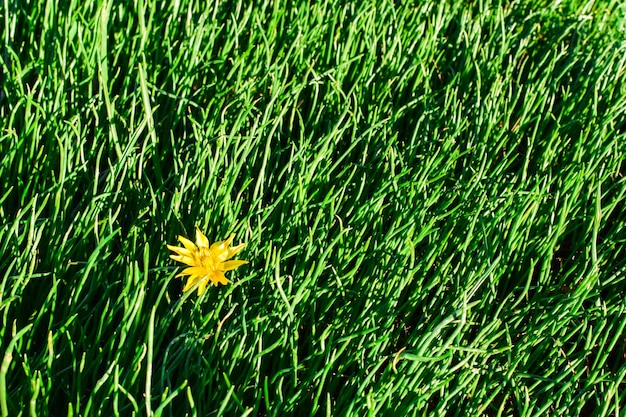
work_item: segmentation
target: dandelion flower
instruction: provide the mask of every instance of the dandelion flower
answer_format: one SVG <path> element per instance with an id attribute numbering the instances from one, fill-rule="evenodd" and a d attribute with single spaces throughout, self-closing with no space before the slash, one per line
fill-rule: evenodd
<path id="1" fill-rule="evenodd" d="M 209 242 L 206 236 L 197 228 L 196 231 L 196 244 L 182 236 L 178 236 L 178 240 L 182 243 L 183 247 L 168 245 L 166 247 L 175 253 L 170 255 L 171 260 L 172 259 L 190 266 L 183 270 L 177 277 L 189 276 L 186 284 L 182 291 L 185 292 L 192 288 L 198 283 L 198 296 L 202 295 L 205 291 L 209 281 L 216 286 L 220 283 L 224 285 L 229 282 L 225 277 L 224 272 L 234 269 L 249 262 L 242 260 L 228 260 L 245 247 L 245 242 L 234 247 L 228 247 L 236 235 L 232 234 L 227 240 L 216 242 L 209 246 Z"/>

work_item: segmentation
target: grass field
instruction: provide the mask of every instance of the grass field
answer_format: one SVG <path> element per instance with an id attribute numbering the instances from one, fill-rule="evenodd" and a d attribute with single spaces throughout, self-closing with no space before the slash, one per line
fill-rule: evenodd
<path id="1" fill-rule="evenodd" d="M 5 1 L 0 6 L 2 33 L 0 80 L 0 416 L 272 416 L 305 415 L 350 416 L 458 415 L 462 416 L 619 415 L 626 402 L 626 8 L 621 1 L 499 1 L 443 2 L 340 1 L 210 2 L 137 0 Z M 183 292 L 182 265 L 168 258 L 179 234 L 192 240 L 197 226 L 213 243 L 236 233 L 233 244 L 247 243 L 235 257 L 250 262 L 226 274 L 231 284 Z"/>

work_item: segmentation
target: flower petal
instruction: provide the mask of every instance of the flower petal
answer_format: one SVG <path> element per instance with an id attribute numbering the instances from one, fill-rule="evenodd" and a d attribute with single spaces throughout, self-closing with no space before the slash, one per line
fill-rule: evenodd
<path id="1" fill-rule="evenodd" d="M 174 246 L 170 245 L 166 245 L 168 249 L 178 254 L 178 255 L 187 256 L 191 255 L 191 251 L 183 247 Z"/>
<path id="2" fill-rule="evenodd" d="M 227 240 L 224 241 L 224 244 L 227 248 L 230 245 L 235 236 L 235 235 L 236 234 L 232 233 Z"/>
<path id="3" fill-rule="evenodd" d="M 212 245 L 211 246 L 211 250 L 215 251 L 219 254 L 224 251 L 225 251 L 229 250 L 227 249 L 230 244 L 234 238 L 235 234 L 231 234 L 229 238 L 223 241 L 216 242 Z"/>
<path id="4" fill-rule="evenodd" d="M 225 285 L 229 283 L 222 271 L 216 270 L 210 277 L 212 282 L 216 287 L 219 283 Z"/>
<path id="5" fill-rule="evenodd" d="M 219 270 L 223 271 L 227 271 L 232 270 L 240 266 L 248 263 L 248 261 L 242 260 L 230 260 L 232 261 L 227 261 L 223 262 L 218 265 Z"/>
<path id="6" fill-rule="evenodd" d="M 221 253 L 225 251 L 226 251 L 226 246 L 225 246 L 223 241 L 213 243 L 210 247 L 210 250 L 219 255 Z"/>
<path id="7" fill-rule="evenodd" d="M 229 255 L 227 259 L 231 258 L 233 256 L 244 248 L 247 245 L 244 243 L 242 243 L 232 248 L 229 248 Z"/>
<path id="8" fill-rule="evenodd" d="M 197 247 L 196 246 L 193 242 L 188 239 L 184 237 L 179 235 L 178 238 L 179 241 L 183 244 L 186 249 L 193 252 L 197 251 Z"/>
<path id="9" fill-rule="evenodd" d="M 204 267 L 192 266 L 188 268 L 183 269 L 180 274 L 201 276 L 200 277 L 207 275 L 207 271 Z"/>
<path id="10" fill-rule="evenodd" d="M 198 296 L 202 296 L 205 293 L 207 285 L 209 281 L 210 280 L 206 278 L 202 280 L 201 280 L 198 287 Z"/>
<path id="11" fill-rule="evenodd" d="M 201 232 L 199 228 L 196 228 L 196 244 L 198 247 L 202 247 L 209 248 L 209 242 L 207 237 Z"/>
<path id="12" fill-rule="evenodd" d="M 178 262 L 180 262 L 186 264 L 190 266 L 195 266 L 197 263 L 195 259 L 193 257 L 176 255 L 170 255 L 170 258 Z"/>
<path id="13" fill-rule="evenodd" d="M 189 291 L 190 289 L 194 287 L 194 285 L 198 282 L 199 278 L 200 277 L 191 277 L 187 280 L 186 284 L 183 289 L 183 292 Z"/>

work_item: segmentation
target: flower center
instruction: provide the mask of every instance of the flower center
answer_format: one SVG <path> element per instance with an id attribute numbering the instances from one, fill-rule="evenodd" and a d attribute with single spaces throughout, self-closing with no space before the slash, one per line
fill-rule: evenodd
<path id="1" fill-rule="evenodd" d="M 203 267 L 208 270 L 215 270 L 216 268 L 216 261 L 212 252 L 207 248 L 199 248 L 199 255 L 200 261 Z"/>

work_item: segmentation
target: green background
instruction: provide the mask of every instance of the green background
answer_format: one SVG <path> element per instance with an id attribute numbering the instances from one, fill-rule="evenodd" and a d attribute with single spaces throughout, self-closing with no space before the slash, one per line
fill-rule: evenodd
<path id="1" fill-rule="evenodd" d="M 625 402 L 626 182 L 626 7 L 619 1 L 513 1 L 443 2 L 341 1 L 208 2 L 138 0 L 134 2 L 5 0 L 0 7 L 1 42 L 0 133 L 0 416 L 437 415 L 617 415 Z M 167 257 L 179 234 L 192 238 L 196 225 L 214 242 L 236 232 L 234 243 L 248 244 L 237 257 L 251 262 L 227 274 L 232 285 L 209 288 L 203 297 L 181 292 L 184 282 L 174 277 L 182 268 Z"/>

